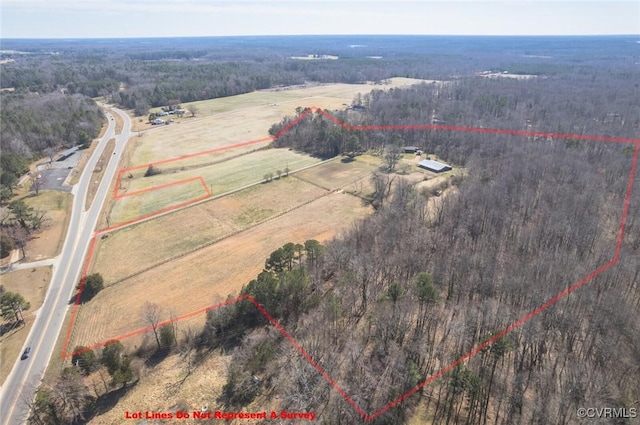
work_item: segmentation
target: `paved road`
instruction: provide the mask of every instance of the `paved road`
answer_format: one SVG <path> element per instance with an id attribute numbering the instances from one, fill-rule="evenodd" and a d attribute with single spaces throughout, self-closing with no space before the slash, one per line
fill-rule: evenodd
<path id="1" fill-rule="evenodd" d="M 16 425 L 25 423 L 28 413 L 27 402 L 33 399 L 35 389 L 44 373 L 52 355 L 60 355 L 54 351 L 67 312 L 70 306 L 69 301 L 73 294 L 75 285 L 79 280 L 87 250 L 111 183 L 115 175 L 120 157 L 131 134 L 131 123 L 129 118 L 124 112 L 114 108 L 107 112 L 108 128 L 86 166 L 79 182 L 72 190 L 74 198 L 69 227 L 61 254 L 54 259 L 52 279 L 43 305 L 38 312 L 36 320 L 27 338 L 23 349 L 28 346 L 32 347 L 30 357 L 25 360 L 17 359 L 13 369 L 0 390 L 0 425 Z M 93 202 L 89 210 L 84 209 L 85 201 L 93 170 L 107 143 L 114 135 L 116 139 L 116 149 L 108 165 Z M 115 122 L 111 113 L 115 113 L 121 116 L 125 123 L 122 132 L 115 136 Z"/>

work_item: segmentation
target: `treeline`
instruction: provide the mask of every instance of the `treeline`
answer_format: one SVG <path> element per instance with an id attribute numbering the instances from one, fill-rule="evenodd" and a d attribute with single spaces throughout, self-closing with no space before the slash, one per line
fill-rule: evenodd
<path id="1" fill-rule="evenodd" d="M 296 340 L 365 412 L 372 413 L 613 259 L 631 160 L 621 147 L 591 144 L 571 148 L 558 141 L 525 142 L 521 139 L 469 137 L 466 143 L 473 146 L 465 179 L 435 203 L 406 183 L 399 182 L 388 202 L 372 217 L 356 224 L 346 236 L 327 245 L 319 262 L 305 272 L 309 280 L 296 295 L 298 305 L 308 308 L 283 318 L 279 297 L 266 295 L 259 298 Z M 631 331 L 640 325 L 635 310 L 640 303 L 637 281 L 640 268 L 637 220 L 627 226 L 620 262 L 415 395 L 380 415 L 373 423 L 406 423 L 419 403 L 424 403 L 435 424 L 454 423 L 574 423 L 576 409 L 584 405 L 631 406 L 640 395 L 637 383 L 639 335 Z M 225 400 L 233 406 L 245 406 L 262 394 L 281 401 L 283 408 L 319 412 L 326 423 L 362 423 L 360 415 L 346 403 L 288 341 L 266 326 L 246 335 L 231 364 Z M 260 275 L 253 288 L 276 288 L 280 278 Z M 253 323 L 268 325 L 249 304 L 243 318 L 257 317 Z M 606 171 L 593 166 L 594 157 L 607 164 Z M 630 208 L 640 208 L 639 197 L 634 195 Z M 213 322 L 221 337 L 220 318 Z M 274 293 L 265 289 L 255 294 Z"/>
<path id="2" fill-rule="evenodd" d="M 402 144 L 416 145 L 454 164 L 466 165 L 465 177 L 437 201 L 398 179 L 393 191 L 374 216 L 355 224 L 347 235 L 327 245 L 320 264 L 308 270 L 310 289 L 302 299 L 315 306 L 297 319 L 284 322 L 295 339 L 365 412 L 373 413 L 614 258 L 634 146 L 621 144 L 455 132 L 393 131 L 347 131 L 316 114 L 311 114 L 274 143 L 325 156 Z M 433 423 L 500 424 L 525 423 L 575 423 L 577 407 L 597 405 L 631 408 L 640 397 L 638 357 L 640 319 L 634 312 L 639 304 L 640 242 L 637 220 L 628 217 L 620 253 L 620 261 L 566 297 L 409 398 L 381 414 L 372 423 L 406 423 L 423 403 Z M 474 79 L 441 86 L 421 85 L 408 90 L 378 91 L 361 99 L 367 110 L 336 113 L 350 125 L 425 124 L 435 119 L 450 125 L 496 127 L 633 137 L 639 126 L 633 94 L 606 91 L 611 81 L 591 84 L 584 78 L 583 89 L 553 81 L 491 81 Z M 281 400 L 285 408 L 319 412 L 326 423 L 361 423 L 362 419 L 287 341 L 265 327 L 247 335 L 233 360 L 255 376 L 229 377 L 238 392 L 252 396 L 230 400 L 241 407 L 262 394 Z M 291 116 L 272 128 L 272 135 L 296 118 Z M 630 200 L 630 212 L 640 207 L 637 191 Z"/>
<path id="3" fill-rule="evenodd" d="M 109 40 L 98 45 L 81 40 L 60 45 L 46 40 L 38 42 L 12 40 L 6 48 L 28 51 L 29 55 L 2 55 L 16 62 L 3 64 L 2 88 L 44 93 L 62 89 L 90 97 L 105 96 L 142 116 L 147 114 L 149 107 L 165 106 L 169 100 L 178 100 L 183 103 L 244 93 L 259 89 L 312 82 L 326 83 L 335 82 L 352 83 L 383 80 L 395 76 L 446 80 L 487 70 L 527 73 L 553 78 L 571 75 L 602 73 L 598 78 L 606 79 L 608 73 L 627 74 L 631 79 L 635 73 L 634 64 L 625 59 L 633 56 L 633 43 L 623 38 L 603 37 L 591 40 L 569 39 L 450 37 L 330 36 L 326 37 L 237 37 L 206 39 Z M 294 60 L 291 56 L 305 56 L 309 54 L 326 54 L 338 56 L 339 60 Z M 541 60 L 530 52 L 540 55 L 553 55 L 553 62 Z"/>
<path id="4" fill-rule="evenodd" d="M 11 191 L 18 178 L 28 170 L 28 162 L 46 155 L 53 156 L 59 149 L 80 145 L 88 146 L 99 133 L 101 128 L 103 115 L 94 101 L 80 95 L 68 95 L 56 92 L 42 94 L 26 93 L 15 94 L 11 93 L 3 93 L 0 114 L 0 160 L 1 167 L 0 174 L 1 190 L 3 194 Z"/>
<path id="5" fill-rule="evenodd" d="M 633 82 L 624 75 L 613 81 L 598 78 L 594 74 L 593 78 L 581 77 L 549 79 L 538 79 L 522 81 L 507 79 L 465 78 L 439 84 L 420 84 L 408 89 L 374 90 L 353 102 L 362 108 L 342 111 L 327 111 L 349 126 L 383 126 L 438 125 L 457 127 L 484 127 L 566 134 L 593 135 L 634 138 L 640 125 L 640 108 L 634 90 L 621 90 Z M 319 113 L 308 115 L 273 143 L 278 147 L 292 147 L 320 157 L 329 157 L 351 152 L 361 152 L 389 145 L 392 141 L 422 148 L 461 165 L 465 163 L 474 147 L 464 143 L 468 132 L 435 130 L 427 133 L 410 130 L 358 131 L 345 129 L 330 122 Z M 270 134 L 275 135 L 307 111 L 298 110 L 298 116 L 288 117 L 271 127 Z"/>

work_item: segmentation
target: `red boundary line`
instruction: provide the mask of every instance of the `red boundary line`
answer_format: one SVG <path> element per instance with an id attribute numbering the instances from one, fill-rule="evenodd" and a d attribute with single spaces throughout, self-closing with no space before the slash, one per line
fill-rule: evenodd
<path id="1" fill-rule="evenodd" d="M 640 139 L 623 138 L 603 136 L 566 134 L 499 129 L 434 125 L 381 126 L 351 126 L 346 124 L 327 112 L 315 107 L 307 109 L 294 120 L 272 137 L 240 143 L 233 145 L 160 161 L 153 164 L 167 163 L 260 142 L 277 139 L 310 114 L 315 111 L 341 127 L 350 130 L 432 130 L 457 131 L 548 138 L 564 138 L 593 141 L 623 143 L 632 143 L 635 147 L 627 184 L 622 215 L 613 259 L 543 304 L 536 308 L 484 342 L 372 414 L 367 414 L 331 377 L 255 299 L 248 294 L 217 304 L 205 307 L 159 323 L 156 328 L 201 314 L 220 307 L 233 304 L 244 299 L 249 300 L 268 320 L 299 352 L 366 422 L 370 422 L 473 356 L 542 312 L 612 267 L 619 261 L 628 213 L 640 148 Z M 68 353 L 67 349 L 75 321 L 83 287 L 94 252 L 97 236 L 112 231 L 124 226 L 189 204 L 210 196 L 211 194 L 203 178 L 199 177 L 180 181 L 134 192 L 128 195 L 137 194 L 195 180 L 200 179 L 206 191 L 207 195 L 117 225 L 97 231 L 92 239 L 75 303 L 61 355 L 63 359 L 104 346 L 109 341 L 124 339 L 150 331 L 154 327 L 145 327 L 91 346 L 79 351 Z M 124 172 L 147 167 L 152 164 L 147 164 L 121 170 L 118 174 L 114 196 L 117 200 L 120 177 Z"/>
<path id="2" fill-rule="evenodd" d="M 123 173 L 137 170 L 147 168 L 152 165 L 159 165 L 188 159 L 199 156 L 207 155 L 212 153 L 221 152 L 226 150 L 238 148 L 268 141 L 272 141 L 276 137 L 270 136 L 269 137 L 247 141 L 203 151 L 184 155 L 178 157 L 170 158 L 128 168 L 120 169 L 116 177 L 116 184 L 114 190 L 114 200 L 128 195 L 120 195 L 119 190 L 121 179 Z M 130 194 L 140 193 L 140 190 L 132 193 Z"/>

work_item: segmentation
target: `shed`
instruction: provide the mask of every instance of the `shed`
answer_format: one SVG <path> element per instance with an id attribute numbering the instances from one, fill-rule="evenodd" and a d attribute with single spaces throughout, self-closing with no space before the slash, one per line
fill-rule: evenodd
<path id="1" fill-rule="evenodd" d="M 59 152 L 59 157 L 57 159 L 57 161 L 63 161 L 68 158 L 72 155 L 79 150 L 79 146 L 74 146 L 76 147 L 73 147 L 60 153 Z"/>
<path id="2" fill-rule="evenodd" d="M 402 148 L 404 153 L 416 153 L 421 148 L 414 146 L 405 146 Z"/>
<path id="3" fill-rule="evenodd" d="M 452 170 L 452 167 L 450 165 L 433 160 L 429 159 L 426 159 L 419 162 L 418 166 L 432 172 L 438 173 Z"/>

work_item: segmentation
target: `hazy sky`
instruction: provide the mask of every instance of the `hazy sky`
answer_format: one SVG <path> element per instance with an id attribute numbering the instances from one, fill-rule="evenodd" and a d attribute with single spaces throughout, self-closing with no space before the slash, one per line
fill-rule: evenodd
<path id="1" fill-rule="evenodd" d="M 386 0 L 296 1 L 274 0 L 251 1 L 247 0 L 222 1 L 216 0 L 0 0 L 1 25 L 0 34 L 2 38 L 150 37 L 167 36 L 273 35 L 288 34 L 409 34 L 512 35 L 640 34 L 640 0 L 557 0 L 553 1 L 537 0 L 439 0 L 390 1 Z"/>

